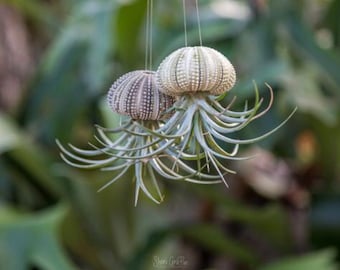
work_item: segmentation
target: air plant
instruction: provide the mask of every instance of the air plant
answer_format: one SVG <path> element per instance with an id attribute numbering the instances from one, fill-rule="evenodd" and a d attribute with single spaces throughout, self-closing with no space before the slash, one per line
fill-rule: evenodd
<path id="1" fill-rule="evenodd" d="M 171 115 L 171 109 L 176 99 L 159 91 L 155 78 L 155 72 L 144 70 L 139 70 L 125 74 L 114 83 L 110 89 L 107 96 L 108 104 L 112 111 L 126 116 L 118 128 L 112 129 L 96 126 L 97 133 L 96 137 L 97 145 L 89 143 L 92 149 L 86 150 L 68 144 L 70 150 L 66 149 L 57 139 L 57 143 L 61 151 L 61 157 L 68 164 L 74 167 L 86 169 L 99 168 L 106 171 L 119 171 L 116 176 L 102 187 L 99 191 L 107 187 L 127 173 L 130 167 L 134 167 L 136 183 L 135 203 L 137 203 L 140 189 L 151 199 L 157 203 L 163 199 L 157 181 L 155 171 L 160 175 L 172 180 L 182 180 L 197 183 L 221 182 L 215 175 L 201 174 L 206 180 L 195 178 L 200 172 L 192 168 L 184 162 L 171 155 L 166 155 L 166 149 L 175 144 L 178 138 L 169 136 L 156 136 L 151 132 L 145 134 L 144 130 L 161 130 L 168 134 L 168 126 L 172 127 L 172 122 L 165 122 Z M 160 199 L 158 200 L 151 194 L 144 183 L 146 178 L 150 179 L 156 190 Z M 118 134 L 119 138 L 115 140 L 111 139 L 111 134 Z M 176 170 L 171 169 L 176 162 Z M 183 130 L 183 135 L 188 131 Z M 182 133 L 181 128 L 177 132 Z"/>
<path id="2" fill-rule="evenodd" d="M 273 99 L 272 89 L 267 85 L 270 91 L 271 98 L 268 106 L 262 112 L 258 112 L 264 100 L 259 98 L 258 90 L 255 84 L 255 103 L 252 109 L 248 109 L 247 102 L 243 111 L 234 111 L 230 109 L 233 101 L 225 109 L 219 102 L 234 85 L 236 80 L 235 70 L 227 58 L 217 51 L 207 47 L 200 46 L 196 47 L 186 47 L 177 50 L 164 59 L 157 71 L 156 76 L 160 91 L 171 96 L 176 96 L 178 100 L 175 104 L 176 111 L 165 124 L 157 129 L 149 129 L 145 127 L 140 127 L 145 131 L 138 136 L 153 136 L 170 140 L 175 139 L 175 143 L 167 145 L 163 150 L 166 155 L 176 157 L 177 162 L 196 161 L 198 176 L 204 178 L 207 174 L 201 175 L 200 172 L 205 168 L 212 174 L 211 165 L 227 186 L 224 173 L 236 173 L 225 166 L 223 160 L 238 160 L 247 159 L 250 157 L 236 157 L 240 144 L 248 144 L 256 142 L 270 135 L 286 123 L 293 113 L 277 127 L 261 136 L 245 140 L 231 138 L 230 134 L 240 130 L 247 126 L 250 122 L 261 116 L 270 109 Z M 230 144 L 233 149 L 228 152 L 222 147 L 220 142 Z"/>

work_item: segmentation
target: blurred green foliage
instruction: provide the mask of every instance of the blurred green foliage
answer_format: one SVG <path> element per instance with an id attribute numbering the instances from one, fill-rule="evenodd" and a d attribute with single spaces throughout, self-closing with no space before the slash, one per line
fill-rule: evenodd
<path id="1" fill-rule="evenodd" d="M 321 270 L 336 269 L 336 259 L 340 252 L 340 187 L 340 140 L 339 102 L 340 98 L 340 2 L 336 0 L 236 1 L 201 0 L 200 5 L 203 44 L 218 49 L 227 56 L 235 66 L 238 74 L 238 83 L 229 96 L 235 95 L 240 104 L 253 98 L 252 80 L 261 86 L 263 96 L 268 97 L 263 83 L 267 82 L 274 88 L 276 100 L 271 111 L 238 136 L 246 137 L 263 133 L 279 123 L 297 105 L 299 110 L 286 126 L 261 144 L 279 160 L 289 165 L 290 189 L 278 198 L 269 198 L 248 184 L 252 179 L 237 176 L 230 179 L 230 191 L 223 186 L 200 186 L 162 181 L 166 198 L 161 206 L 142 199 L 137 208 L 133 206 L 132 175 L 125 176 L 114 185 L 100 193 L 95 191 L 113 176 L 106 172 L 76 170 L 65 165 L 58 156 L 55 138 L 81 146 L 91 139 L 94 122 L 110 127 L 117 125 L 117 117 L 109 112 L 103 99 L 111 83 L 125 72 L 144 68 L 145 31 L 146 0 L 75 0 L 71 1 L 5 0 L 0 3 L 14 8 L 23 16 L 31 35 L 31 42 L 43 44 L 37 56 L 34 76 L 27 85 L 27 92 L 13 113 L 0 112 L 0 268 L 9 270 L 32 269 L 154 269 L 161 267 L 171 269 L 169 258 L 183 255 L 187 263 L 178 266 L 187 269 L 259 269 L 263 270 L 304 269 Z M 153 32 L 154 69 L 170 51 L 184 45 L 182 6 L 181 1 L 160 1 L 155 1 Z M 188 31 L 189 45 L 198 45 L 195 9 L 188 5 Z"/>

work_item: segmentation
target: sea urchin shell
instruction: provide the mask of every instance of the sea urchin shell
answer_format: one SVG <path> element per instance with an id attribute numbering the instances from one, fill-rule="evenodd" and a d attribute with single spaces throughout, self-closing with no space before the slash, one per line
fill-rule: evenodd
<path id="1" fill-rule="evenodd" d="M 157 82 L 159 85 L 159 90 L 168 95 L 175 96 L 180 96 L 190 93 L 205 92 L 211 95 L 219 95 L 231 89 L 234 85 L 236 81 L 236 75 L 234 67 L 226 57 L 214 49 L 207 47 L 198 46 L 194 47 L 186 47 L 176 50 L 163 60 L 158 69 L 156 75 Z"/>
<path id="2" fill-rule="evenodd" d="M 155 72 L 144 70 L 138 70 L 127 73 L 116 80 L 109 90 L 107 98 L 110 108 L 117 113 L 130 116 L 132 119 L 149 120 L 158 120 L 164 117 L 164 112 L 172 106 L 175 101 L 174 98 L 160 92 L 156 84 L 155 77 Z"/>

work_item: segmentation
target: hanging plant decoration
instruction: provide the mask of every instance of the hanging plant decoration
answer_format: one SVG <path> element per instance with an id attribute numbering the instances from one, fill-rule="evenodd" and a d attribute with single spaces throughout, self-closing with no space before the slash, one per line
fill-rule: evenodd
<path id="1" fill-rule="evenodd" d="M 186 23 L 185 24 L 185 47 L 174 51 L 162 61 L 156 72 L 151 71 L 152 55 L 151 34 L 152 0 L 147 0 L 146 57 L 145 70 L 139 70 L 127 73 L 114 82 L 107 95 L 108 104 L 112 111 L 122 115 L 123 119 L 118 127 L 113 129 L 96 126 L 96 145 L 90 143 L 91 149 L 84 150 L 69 144 L 68 150 L 57 140 L 63 160 L 70 165 L 78 168 L 91 169 L 98 168 L 108 171 L 117 171 L 116 176 L 99 190 L 102 190 L 123 176 L 130 168 L 134 168 L 135 180 L 135 205 L 141 189 L 152 200 L 157 203 L 164 200 L 157 182 L 157 176 L 161 176 L 165 179 L 203 184 L 221 183 L 222 181 L 228 186 L 225 174 L 236 173 L 225 164 L 230 160 L 242 160 L 251 158 L 237 156 L 240 144 L 251 144 L 263 139 L 282 127 L 294 113 L 296 109 L 277 127 L 260 136 L 249 139 L 236 139 L 232 134 L 245 128 L 249 123 L 263 115 L 269 110 L 273 102 L 273 92 L 269 84 L 270 99 L 269 104 L 262 110 L 263 99 L 259 97 L 259 93 L 255 83 L 255 102 L 251 109 L 246 102 L 242 111 L 231 110 L 235 98 L 224 108 L 220 102 L 236 83 L 236 73 L 234 67 L 224 55 L 214 49 L 202 46 L 201 30 L 198 22 L 200 46 L 191 47 L 187 46 Z M 158 199 L 149 190 L 146 180 L 152 184 Z M 198 5 L 196 1 L 197 18 L 199 23 Z M 112 134 L 118 139 L 112 139 Z"/>
<path id="2" fill-rule="evenodd" d="M 269 104 L 263 111 L 258 112 L 264 100 L 259 98 L 258 90 L 255 84 L 255 104 L 250 110 L 246 103 L 244 111 L 234 111 L 230 109 L 232 103 L 225 109 L 219 102 L 234 85 L 236 81 L 236 73 L 230 61 L 220 53 L 212 48 L 198 46 L 196 47 L 185 47 L 177 50 L 164 59 L 157 71 L 156 76 L 160 91 L 172 96 L 177 96 L 178 100 L 175 104 L 176 112 L 167 122 L 166 129 L 162 128 L 150 130 L 144 127 L 145 133 L 139 135 L 146 136 L 151 133 L 160 138 L 176 138 L 176 144 L 172 144 L 163 151 L 170 156 L 176 156 L 177 160 L 188 161 L 196 161 L 196 169 L 199 173 L 206 167 L 210 175 L 212 173 L 211 166 L 227 186 L 224 173 L 236 173 L 225 166 L 223 160 L 243 160 L 251 157 L 236 157 L 240 144 L 248 144 L 256 142 L 273 133 L 288 121 L 289 117 L 276 128 L 258 137 L 245 140 L 235 139 L 229 135 L 241 130 L 254 120 L 266 113 L 271 107 L 273 100 L 273 92 L 268 84 L 271 96 Z M 229 144 L 233 147 L 232 151 L 226 152 L 218 141 Z"/>

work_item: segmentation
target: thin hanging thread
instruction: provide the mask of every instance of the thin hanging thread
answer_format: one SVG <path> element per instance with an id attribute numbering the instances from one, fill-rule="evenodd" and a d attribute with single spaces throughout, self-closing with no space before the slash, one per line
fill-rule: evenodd
<path id="1" fill-rule="evenodd" d="M 185 0 L 182 0 L 183 8 L 183 21 L 184 27 L 185 43 L 186 48 L 188 46 L 188 42 L 187 25 L 186 7 L 186 4 Z M 199 41 L 200 46 L 202 46 L 202 37 L 200 21 L 200 17 L 198 0 L 195 0 L 196 11 L 197 25 L 198 29 Z"/>
<path id="2" fill-rule="evenodd" d="M 200 19 L 199 9 L 198 0 L 195 1 L 196 5 L 196 12 L 197 20 L 198 30 L 199 38 L 200 46 L 202 46 L 202 36 L 201 32 Z"/>
<path id="3" fill-rule="evenodd" d="M 145 70 L 149 69 L 148 68 L 148 57 L 149 49 L 148 51 L 149 46 L 148 41 L 149 43 L 149 3 L 150 5 L 149 0 L 147 0 L 147 6 L 146 23 L 145 30 L 146 34 L 145 41 Z"/>
<path id="4" fill-rule="evenodd" d="M 151 70 L 152 68 L 152 49 L 153 51 L 152 44 L 152 33 L 153 13 L 153 0 L 147 0 L 147 5 L 146 24 L 146 32 L 145 51 L 145 69 L 147 70 Z"/>
<path id="5" fill-rule="evenodd" d="M 185 43 L 185 47 L 189 46 L 188 45 L 187 29 L 187 25 L 186 10 L 186 4 L 185 0 L 182 0 L 183 8 L 183 19 L 184 27 Z"/>
<path id="6" fill-rule="evenodd" d="M 152 33 L 153 19 L 153 0 L 150 0 L 150 9 L 149 13 L 150 17 L 149 22 L 149 69 L 152 70 L 152 66 L 153 56 L 152 52 L 153 48 L 153 41 L 152 43 L 153 37 Z"/>

